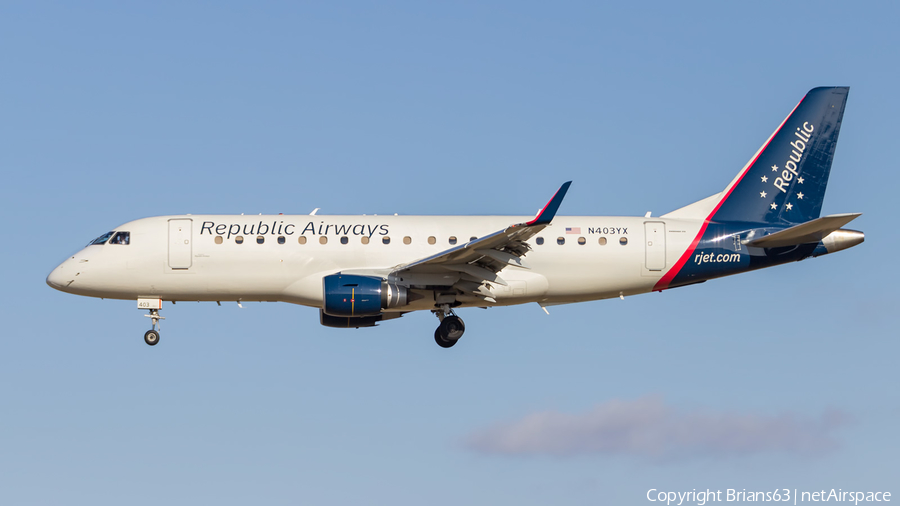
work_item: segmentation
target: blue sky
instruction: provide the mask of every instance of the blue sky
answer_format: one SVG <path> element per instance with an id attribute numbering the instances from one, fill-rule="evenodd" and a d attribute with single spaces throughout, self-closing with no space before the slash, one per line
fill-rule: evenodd
<path id="1" fill-rule="evenodd" d="M 8 246 L 1 251 L 7 289 L 1 295 L 5 329 L 0 360 L 0 502 L 7 504 L 503 504 L 645 504 L 647 489 L 884 490 L 896 492 L 899 411 L 894 253 L 900 245 L 890 221 L 899 180 L 892 151 L 898 118 L 895 4 L 651 3 L 612 6 L 571 2 L 446 3 L 6 2 L 0 8 L 0 154 L 2 206 Z M 151 350 L 140 339 L 148 323 L 132 302 L 94 300 L 56 292 L 43 283 L 48 271 L 91 239 L 133 218 L 178 213 L 319 213 L 532 214 L 564 180 L 575 181 L 559 213 L 577 215 L 658 215 L 722 190 L 808 89 L 824 84 L 852 87 L 823 213 L 864 212 L 852 226 L 867 233 L 865 244 L 838 254 L 659 294 L 557 307 L 547 316 L 536 306 L 462 311 L 469 332 L 452 351 L 435 347 L 431 314 L 413 314 L 373 329 L 343 330 L 320 327 L 316 310 L 283 304 L 166 305 L 161 344 Z M 634 444 L 591 430 L 623 423 Z M 497 435 L 517 431 L 532 443 L 517 446 Z M 745 446 L 724 444 L 741 436 L 749 438 Z"/>

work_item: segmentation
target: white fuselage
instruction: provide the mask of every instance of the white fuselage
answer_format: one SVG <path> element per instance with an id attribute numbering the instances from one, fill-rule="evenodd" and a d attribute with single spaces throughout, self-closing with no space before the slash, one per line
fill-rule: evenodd
<path id="1" fill-rule="evenodd" d="M 145 218 L 129 222 L 114 230 L 130 232 L 129 244 L 89 245 L 54 269 L 47 282 L 61 290 L 87 296 L 132 300 L 145 297 L 176 301 L 280 301 L 322 308 L 323 300 L 322 277 L 339 272 L 383 270 L 441 252 L 458 245 L 530 218 L 499 216 L 426 216 L 187 215 Z M 495 303 L 469 302 L 463 306 L 506 305 L 529 302 L 556 303 L 586 301 L 648 292 L 689 246 L 701 227 L 702 220 L 631 217 L 581 217 L 559 216 L 545 229 L 527 242 L 532 249 L 522 260 L 530 268 L 508 267 L 499 272 L 507 286 L 494 286 Z M 397 311 L 432 308 L 435 300 L 427 298 Z M 650 238 L 644 234 L 647 226 L 655 226 L 658 234 Z"/>

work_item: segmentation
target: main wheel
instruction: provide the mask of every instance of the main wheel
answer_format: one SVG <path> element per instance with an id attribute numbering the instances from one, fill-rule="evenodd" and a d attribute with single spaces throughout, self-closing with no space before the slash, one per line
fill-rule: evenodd
<path id="1" fill-rule="evenodd" d="M 144 339 L 146 343 L 151 346 L 155 346 L 159 341 L 160 336 L 158 332 L 154 330 L 148 330 L 144 335 Z"/>
<path id="2" fill-rule="evenodd" d="M 455 345 L 457 341 L 447 341 L 442 338 L 440 332 L 439 328 L 435 330 L 434 337 L 435 341 L 440 347 L 445 348 L 449 348 Z"/>
<path id="3" fill-rule="evenodd" d="M 450 315 L 445 317 L 441 322 L 438 329 L 442 338 L 447 341 L 455 341 L 462 337 L 465 330 L 465 326 L 462 319 L 454 315 Z"/>

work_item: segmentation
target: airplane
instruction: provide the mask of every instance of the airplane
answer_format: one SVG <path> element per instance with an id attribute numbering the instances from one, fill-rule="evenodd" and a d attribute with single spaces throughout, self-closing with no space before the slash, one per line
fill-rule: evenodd
<path id="1" fill-rule="evenodd" d="M 48 286 L 64 292 L 93 297 L 134 300 L 153 324 L 143 337 L 147 345 L 157 345 L 163 301 L 207 301 L 220 302 L 279 301 L 318 308 L 322 326 L 346 328 L 370 327 L 414 311 L 432 311 L 440 322 L 434 333 L 435 342 L 444 349 L 454 346 L 466 331 L 457 309 L 536 303 L 546 312 L 554 305 L 618 298 L 701 283 L 708 280 L 833 253 L 864 242 L 863 232 L 841 228 L 861 214 L 820 215 L 849 87 L 821 87 L 810 90 L 723 191 L 658 217 L 556 216 L 572 181 L 564 183 L 536 216 L 409 216 L 267 215 L 180 215 L 143 218 L 115 227 L 57 266 L 47 277 Z"/>

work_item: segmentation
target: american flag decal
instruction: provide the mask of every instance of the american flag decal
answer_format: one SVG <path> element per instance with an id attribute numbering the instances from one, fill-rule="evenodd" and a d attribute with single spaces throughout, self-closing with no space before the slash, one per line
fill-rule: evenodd
<path id="1" fill-rule="evenodd" d="M 579 227 L 567 227 L 566 230 L 566 234 L 581 234 L 581 228 Z"/>

